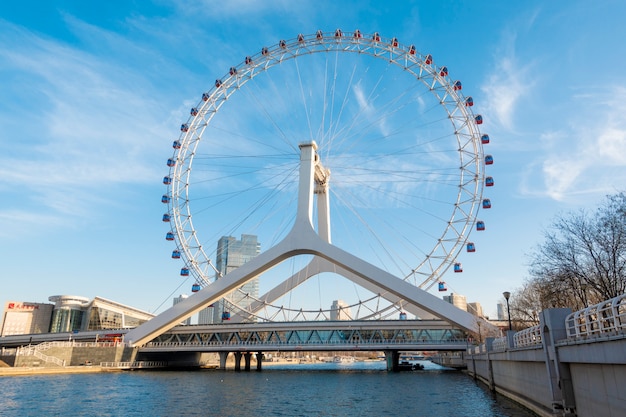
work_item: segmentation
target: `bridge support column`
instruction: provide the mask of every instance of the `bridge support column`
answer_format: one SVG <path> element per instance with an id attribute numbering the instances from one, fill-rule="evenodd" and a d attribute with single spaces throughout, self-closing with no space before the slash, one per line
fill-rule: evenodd
<path id="1" fill-rule="evenodd" d="M 261 371 L 262 369 L 262 364 L 263 352 L 257 352 L 256 355 L 257 367 L 257 371 Z"/>
<path id="2" fill-rule="evenodd" d="M 247 351 L 244 355 L 245 371 L 249 372 L 251 369 L 251 361 L 252 353 L 248 352 Z"/>
<path id="3" fill-rule="evenodd" d="M 219 368 L 223 370 L 227 369 L 226 368 L 226 366 L 227 358 L 230 353 L 231 352 L 219 352 L 220 364 Z"/>
<path id="4" fill-rule="evenodd" d="M 242 353 L 240 352 L 234 352 L 235 360 L 235 371 L 240 371 L 241 369 L 241 363 Z"/>
<path id="5" fill-rule="evenodd" d="M 386 350 L 385 352 L 384 350 L 386 361 L 387 367 L 387 371 L 391 371 L 396 372 L 399 368 L 399 364 L 400 352 L 395 350 Z"/>

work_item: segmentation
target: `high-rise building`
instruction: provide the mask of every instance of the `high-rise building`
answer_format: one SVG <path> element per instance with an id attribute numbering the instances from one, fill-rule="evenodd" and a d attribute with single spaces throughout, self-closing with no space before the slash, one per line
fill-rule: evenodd
<path id="1" fill-rule="evenodd" d="M 198 325 L 212 324 L 213 322 L 214 309 L 213 305 L 210 306 L 205 308 L 199 311 L 198 316 Z"/>
<path id="2" fill-rule="evenodd" d="M 466 296 L 452 293 L 448 296 L 443 296 L 443 300 L 453 305 L 462 310 L 467 311 L 467 305 Z"/>
<path id="3" fill-rule="evenodd" d="M 330 316 L 330 320 L 351 320 L 351 311 L 348 305 L 342 300 L 334 300 L 331 307 Z"/>
<path id="4" fill-rule="evenodd" d="M 497 319 L 501 321 L 508 320 L 506 308 L 504 304 L 500 303 L 498 303 L 497 306 Z"/>
<path id="5" fill-rule="evenodd" d="M 218 242 L 216 260 L 216 268 L 219 272 L 217 279 L 219 279 L 219 273 L 222 277 L 255 257 L 260 253 L 260 244 L 257 239 L 257 235 L 241 234 L 241 241 L 231 236 L 224 236 Z M 258 298 L 259 292 L 259 282 L 257 277 L 242 286 L 239 291 L 235 291 L 220 300 L 213 305 L 213 323 L 219 323 L 230 318 L 232 303 L 244 307 L 251 304 L 254 298 Z"/>
<path id="6" fill-rule="evenodd" d="M 182 294 L 177 297 L 173 298 L 173 305 L 175 305 L 179 303 L 188 298 L 188 295 L 184 294 Z M 190 325 L 191 323 L 191 317 L 189 317 L 180 324 L 185 325 Z"/>

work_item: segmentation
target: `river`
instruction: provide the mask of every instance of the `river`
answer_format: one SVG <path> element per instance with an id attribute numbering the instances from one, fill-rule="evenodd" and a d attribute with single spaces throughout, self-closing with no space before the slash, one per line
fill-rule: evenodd
<path id="1" fill-rule="evenodd" d="M 260 372 L 240 372 L 216 370 L 184 371 L 142 371 L 84 374 L 17 376 L 0 378 L 0 416 L 240 416 L 328 416 L 391 417 L 395 416 L 514 417 L 529 417 L 535 414 L 502 397 L 493 395 L 482 385 L 461 372 L 444 370 L 429 362 L 425 362 L 425 371 L 392 373 L 385 371 L 385 362 L 356 362 L 343 364 L 300 364 L 267 366 Z"/>

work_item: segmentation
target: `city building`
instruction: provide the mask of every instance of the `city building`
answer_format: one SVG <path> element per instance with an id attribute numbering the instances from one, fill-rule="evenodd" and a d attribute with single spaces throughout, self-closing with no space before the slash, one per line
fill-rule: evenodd
<path id="1" fill-rule="evenodd" d="M 453 305 L 462 310 L 467 311 L 467 303 L 466 296 L 452 293 L 448 296 L 443 296 L 443 300 Z"/>
<path id="2" fill-rule="evenodd" d="M 173 298 L 173 305 L 175 305 L 188 298 L 188 295 L 184 294 L 182 294 L 177 297 Z M 180 324 L 185 325 L 190 325 L 191 323 L 191 317 L 189 317 Z"/>
<path id="3" fill-rule="evenodd" d="M 502 303 L 498 303 L 497 306 L 497 319 L 500 321 L 508 320 L 508 314 L 507 316 L 506 306 Z"/>
<path id="4" fill-rule="evenodd" d="M 49 297 L 49 301 L 55 302 L 50 332 L 59 332 L 82 331 L 133 328 L 151 319 L 155 315 L 100 297 L 96 297 L 91 301 L 84 297 L 62 295 Z"/>
<path id="5" fill-rule="evenodd" d="M 0 336 L 45 333 L 49 332 L 53 308 L 54 304 L 14 301 L 9 301 L 5 303 L 0 330 Z"/>
<path id="6" fill-rule="evenodd" d="M 352 316 L 351 311 L 348 305 L 342 300 L 334 300 L 331 307 L 330 316 L 330 320 L 351 320 Z"/>
<path id="7" fill-rule="evenodd" d="M 472 303 L 467 303 L 467 311 L 472 314 L 479 317 L 484 317 L 482 305 L 478 302 L 470 302 Z"/>
<path id="8" fill-rule="evenodd" d="M 241 241 L 231 236 L 224 236 L 218 242 L 216 260 L 216 268 L 219 272 L 216 279 L 225 275 L 257 256 L 260 252 L 260 244 L 257 239 L 257 235 L 241 234 Z M 235 313 L 233 304 L 244 307 L 250 305 L 255 298 L 258 298 L 259 292 L 259 282 L 257 277 L 242 286 L 239 291 L 235 291 L 220 300 L 213 305 L 213 323 L 218 323 L 230 319 L 231 313 Z"/>
<path id="9" fill-rule="evenodd" d="M 136 327 L 150 319 L 155 315 L 100 297 L 96 297 L 92 300 L 85 297 L 69 295 L 56 295 L 48 298 L 55 304 L 9 301 L 5 305 L 0 333 L 3 336 L 22 334 L 53 333 L 100 330 L 107 330 Z"/>
<path id="10" fill-rule="evenodd" d="M 198 316 L 198 324 L 202 325 L 211 324 L 213 323 L 214 309 L 213 305 L 210 306 L 205 308 L 199 311 Z"/>

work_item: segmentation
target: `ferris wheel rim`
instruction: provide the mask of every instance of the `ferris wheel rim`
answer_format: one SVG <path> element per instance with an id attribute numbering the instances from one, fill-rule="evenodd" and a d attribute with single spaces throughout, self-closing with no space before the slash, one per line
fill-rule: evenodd
<path id="1" fill-rule="evenodd" d="M 445 98 L 440 101 L 450 100 L 454 102 L 450 110 L 446 109 L 453 125 L 457 123 L 470 131 L 467 141 L 458 145 L 462 162 L 464 154 L 474 155 L 467 158 L 467 164 L 473 166 L 474 178 L 462 178 L 451 219 L 455 219 L 456 211 L 466 211 L 465 222 L 450 221 L 437 243 L 424 258 L 404 279 L 416 274 L 424 278 L 420 287 L 429 288 L 437 282 L 440 276 L 448 270 L 464 245 L 476 220 L 479 202 L 482 198 L 485 174 L 482 164 L 483 151 L 480 141 L 481 133 L 476 124 L 476 116 L 466 104 L 467 97 L 455 88 L 455 81 L 443 74 L 444 67 L 436 67 L 430 55 L 419 54 L 413 45 L 407 46 L 398 42 L 396 38 L 384 38 L 375 33 L 371 35 L 360 34 L 346 35 L 337 31 L 325 33 L 319 31 L 311 35 L 300 35 L 287 41 L 280 41 L 276 44 L 244 59 L 239 65 L 232 67 L 224 77 L 216 80 L 214 87 L 204 93 L 198 105 L 192 109 L 190 117 L 181 127 L 181 134 L 178 140 L 179 146 L 172 157 L 174 164 L 170 166 L 168 190 L 168 212 L 173 220 L 171 230 L 175 237 L 176 245 L 190 273 L 202 288 L 213 281 L 208 273 L 219 274 L 203 247 L 194 227 L 189 196 L 189 183 L 195 151 L 202 138 L 203 133 L 228 97 L 240 87 L 260 74 L 285 61 L 312 54 L 334 52 L 358 53 L 376 58 L 389 60 L 424 82 L 421 78 L 425 73 L 433 83 L 437 82 L 443 86 Z M 456 236 L 456 243 L 450 246 L 445 238 L 451 230 Z"/>

